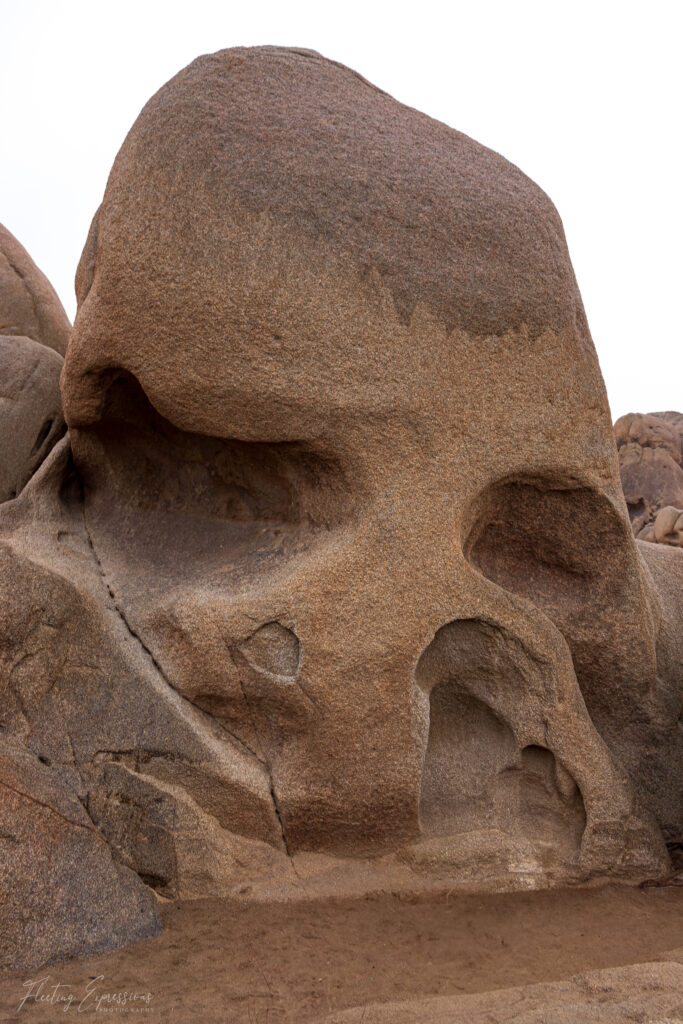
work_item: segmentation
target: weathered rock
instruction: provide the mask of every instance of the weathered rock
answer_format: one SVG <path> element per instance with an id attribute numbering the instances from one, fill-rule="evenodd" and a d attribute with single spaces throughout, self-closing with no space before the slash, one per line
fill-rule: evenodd
<path id="1" fill-rule="evenodd" d="M 69 321 L 56 293 L 47 279 L 18 241 L 4 226 L 0 225 L 0 335 L 26 336 L 52 349 L 63 356 L 65 352 L 71 328 Z"/>
<path id="2" fill-rule="evenodd" d="M 70 324 L 54 290 L 15 238 L 0 224 L 0 503 L 12 499 L 18 494 L 65 431 L 59 388 L 59 377 L 63 363 L 62 358 L 70 331 Z"/>
<path id="3" fill-rule="evenodd" d="M 22 489 L 65 431 L 59 386 L 59 379 L 63 360 L 55 351 L 27 337 L 0 335 L 0 441 L 2 448 L 0 459 L 0 502 L 13 499 Z"/>
<path id="4" fill-rule="evenodd" d="M 224 51 L 198 60 L 164 87 L 143 110 L 118 156 L 77 273 L 79 310 L 61 381 L 69 432 L 19 497 L 1 510 L 0 641 L 6 656 L 0 679 L 9 731 L 37 754 L 81 775 L 88 812 L 118 859 L 167 896 L 236 891 L 247 882 L 281 890 L 294 862 L 318 856 L 320 886 L 361 864 L 358 877 L 433 879 L 442 887 L 514 888 L 606 877 L 639 878 L 668 870 L 662 830 L 675 834 L 672 767 L 680 680 L 661 625 L 661 602 L 631 533 L 619 480 L 607 400 L 557 213 L 544 193 L 502 157 L 388 97 L 353 73 L 310 52 L 265 49 Z M 654 731 L 668 740 L 665 752 L 650 748 Z"/>
<path id="5" fill-rule="evenodd" d="M 615 421 L 614 430 L 619 456 L 620 474 L 634 535 L 643 540 L 680 546 L 683 541 L 675 524 L 678 517 L 669 512 L 659 519 L 659 527 L 655 530 L 655 522 L 664 508 L 675 508 L 683 515 L 683 415 L 673 412 L 642 415 L 632 413 Z"/>
<path id="6" fill-rule="evenodd" d="M 635 718 L 628 728 L 640 736 L 640 763 L 636 771 L 655 806 L 659 807 L 665 838 L 671 844 L 683 844 L 683 745 L 680 740 L 683 712 L 683 550 L 665 545 L 638 542 L 638 546 L 652 576 L 660 607 L 660 619 L 657 643 L 657 663 L 659 682 L 645 701 L 641 712 Z M 672 720 L 679 722 L 676 729 L 671 728 Z M 662 772 L 661 765 L 667 765 L 667 770 Z"/>
<path id="7" fill-rule="evenodd" d="M 653 525 L 654 542 L 668 544 L 672 546 L 683 547 L 683 509 L 670 506 L 666 506 L 658 512 Z"/>
<path id="8" fill-rule="evenodd" d="M 154 897 L 133 871 L 117 865 L 103 836 L 95 828 L 76 795 L 81 787 L 75 768 L 68 774 L 47 767 L 34 755 L 2 738 L 0 742 L 0 959 L 0 967 L 38 967 L 44 963 L 117 948 L 121 943 L 149 937 L 157 933 L 161 925 Z"/>

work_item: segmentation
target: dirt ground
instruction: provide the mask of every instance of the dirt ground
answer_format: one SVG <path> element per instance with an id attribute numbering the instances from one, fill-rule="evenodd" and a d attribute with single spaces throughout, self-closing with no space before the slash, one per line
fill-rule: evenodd
<path id="1" fill-rule="evenodd" d="M 666 951 L 683 945 L 683 888 L 668 887 L 643 889 L 612 886 L 603 888 L 440 898 L 382 896 L 358 900 L 247 905 L 217 900 L 163 906 L 164 931 L 159 937 L 112 954 L 22 973 L 0 972 L 0 1021 L 39 1024 L 96 1014 L 128 1020 L 255 1024 L 305 1022 L 353 1006 L 397 1000 L 477 992 L 566 978 L 584 971 L 656 960 Z"/>

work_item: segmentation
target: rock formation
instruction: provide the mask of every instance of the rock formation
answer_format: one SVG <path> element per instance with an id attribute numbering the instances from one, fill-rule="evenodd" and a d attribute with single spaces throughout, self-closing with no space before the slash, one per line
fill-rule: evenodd
<path id="1" fill-rule="evenodd" d="M 34 748 L 26 731 L 52 685 L 55 666 L 51 662 L 61 623 L 55 608 L 43 607 L 40 589 L 21 590 L 24 584 L 11 574 L 3 579 L 0 615 L 0 965 L 27 968 L 77 954 L 82 950 L 103 951 L 154 933 L 159 920 L 153 895 L 134 873 L 121 865 L 85 810 L 85 792 L 73 783 L 75 768 L 54 764 Z M 65 434 L 59 383 L 70 325 L 54 290 L 15 238 L 0 225 L 0 504 L 0 517 L 5 525 L 16 516 L 17 498 Z M 2 542 L 0 552 L 3 570 L 12 564 L 10 549 Z M 60 734 L 60 716 L 38 728 Z M 40 559 L 40 541 L 26 552 L 29 560 Z M 79 697 L 75 688 L 69 696 L 76 710 Z M 50 537 L 50 523 L 42 522 L 45 539 Z M 26 728 L 15 729 L 17 713 Z"/>
<path id="2" fill-rule="evenodd" d="M 59 378 L 70 327 L 67 317 L 52 287 L 15 238 L 0 224 L 0 443 L 2 450 L 0 461 L 0 502 L 15 498 L 65 431 L 59 388 Z"/>
<path id="3" fill-rule="evenodd" d="M 17 240 L 7 229 L 0 225 L 0 335 L 29 337 L 63 356 L 65 352 L 71 328 L 65 312 L 52 286 Z"/>
<path id="4" fill-rule="evenodd" d="M 634 535 L 641 540 L 683 547 L 683 414 L 671 412 L 648 414 L 629 414 L 617 420 L 614 429 L 619 456 L 620 474 Z"/>
<path id="5" fill-rule="evenodd" d="M 664 841 L 681 835 L 678 718 L 683 671 L 671 624 L 683 569 L 678 550 L 647 568 L 632 535 L 619 479 L 607 399 L 557 213 L 544 193 L 503 157 L 396 101 L 347 69 L 310 52 L 267 48 L 230 50 L 200 58 L 163 87 L 142 111 L 117 157 L 76 274 L 79 308 L 61 379 L 68 433 L 17 498 L 0 508 L 0 633 L 4 730 L 43 766 L 39 779 L 88 816 L 77 821 L 105 840 L 124 889 L 114 942 L 154 930 L 153 912 L 140 892 L 182 897 L 248 892 L 355 891 L 367 886 L 486 890 L 658 875 L 670 870 Z M 68 947 L 58 939 L 44 957 L 85 952 L 94 945 L 80 934 Z M 37 837 L 16 834 L 28 858 Z M 141 907 L 137 931 L 130 926 L 132 905 Z"/>

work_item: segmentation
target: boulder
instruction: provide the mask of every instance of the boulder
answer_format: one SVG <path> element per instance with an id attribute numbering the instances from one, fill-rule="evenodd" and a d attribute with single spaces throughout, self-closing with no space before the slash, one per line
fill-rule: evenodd
<path id="1" fill-rule="evenodd" d="M 64 356 L 71 328 L 68 318 L 56 293 L 50 283 L 18 241 L 4 226 L 0 225 L 0 335 L 26 336 Z"/>
<path id="2" fill-rule="evenodd" d="M 0 458 L 0 502 L 11 500 L 17 496 L 66 430 L 62 413 L 59 380 L 63 361 L 60 355 L 53 350 L 28 337 L 0 335 L 0 438 L 2 442 L 2 454 Z"/>
<path id="3" fill-rule="evenodd" d="M 81 787 L 77 769 L 52 768 L 39 758 L 2 737 L 0 743 L 0 967 L 29 969 L 73 957 L 116 949 L 123 943 L 151 937 L 161 929 L 154 895 L 132 871 L 116 863 L 104 837 L 97 831 L 77 796 Z"/>
<path id="4" fill-rule="evenodd" d="M 614 429 L 619 457 L 620 474 L 634 535 L 642 540 L 679 546 L 683 545 L 683 518 L 680 527 L 676 525 L 683 512 L 683 415 L 673 412 L 648 414 L 629 414 L 615 421 Z"/>
<path id="5" fill-rule="evenodd" d="M 190 897 L 255 889 L 284 897 L 319 887 L 496 890 L 666 875 L 671 870 L 664 840 L 677 829 L 671 765 L 677 742 L 679 676 L 657 589 L 634 540 L 620 484 L 607 399 L 557 212 L 546 195 L 512 164 L 467 137 L 399 103 L 353 72 L 312 52 L 268 47 L 230 50 L 200 58 L 163 87 L 144 108 L 118 154 L 77 271 L 78 312 L 61 378 L 68 431 L 17 498 L 0 508 L 0 685 L 9 733 L 36 755 L 79 775 L 90 822 L 107 841 L 114 859 L 164 896 Z"/>
<path id="6" fill-rule="evenodd" d="M 59 380 L 71 326 L 54 290 L 13 235 L 0 224 L 0 503 L 14 499 L 47 456 L 66 429 L 62 413 Z"/>

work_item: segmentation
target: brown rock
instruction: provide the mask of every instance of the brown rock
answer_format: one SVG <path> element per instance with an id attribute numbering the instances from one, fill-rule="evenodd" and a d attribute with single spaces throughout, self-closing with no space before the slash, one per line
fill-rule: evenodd
<path id="1" fill-rule="evenodd" d="M 641 539 L 661 543 L 678 544 L 677 533 L 664 527 L 670 525 L 668 515 L 662 519 L 658 531 L 654 531 L 654 523 L 661 509 L 667 506 L 683 510 L 683 415 L 672 412 L 644 415 L 632 413 L 615 421 L 614 430 L 619 456 L 620 474 L 634 535 Z"/>
<path id="2" fill-rule="evenodd" d="M 683 777 L 683 746 L 680 741 L 680 724 L 683 720 L 683 570 L 683 550 L 665 545 L 638 542 L 638 546 L 651 575 L 657 593 L 660 615 L 657 643 L 657 665 L 659 678 L 670 682 L 667 686 L 658 685 L 630 727 L 640 735 L 640 764 L 637 771 L 643 779 L 656 804 L 662 809 L 660 816 L 667 842 L 683 845 L 683 788 L 680 781 Z M 670 727 L 673 720 L 678 720 L 678 732 Z M 662 772 L 661 765 L 667 765 L 667 770 Z"/>
<path id="3" fill-rule="evenodd" d="M 56 293 L 49 282 L 14 236 L 0 224 L 0 335 L 26 336 L 52 349 L 63 356 L 65 352 L 71 328 L 69 321 Z"/>
<path id="4" fill-rule="evenodd" d="M 22 489 L 66 429 L 62 413 L 59 380 L 63 360 L 55 351 L 27 337 L 0 335 L 0 438 L 2 442 L 2 454 L 0 458 L 0 502 L 13 499 Z"/>
<path id="5" fill-rule="evenodd" d="M 65 431 L 59 387 L 62 358 L 71 328 L 65 313 L 52 287 L 15 238 L 0 224 L 0 503 L 12 499 L 18 494 Z"/>
<path id="6" fill-rule="evenodd" d="M 350 71 L 307 51 L 230 50 L 199 59 L 164 87 L 144 109 L 118 155 L 78 271 L 79 310 L 62 377 L 71 449 L 62 441 L 19 497 L 0 512 L 0 606 L 8 728 L 39 755 L 80 769 L 90 815 L 118 858 L 167 896 L 236 891 L 247 880 L 273 892 L 311 855 L 320 887 L 347 876 L 388 884 L 515 888 L 617 876 L 640 878 L 668 870 L 662 830 L 674 834 L 671 767 L 680 678 L 661 629 L 661 602 L 632 536 L 620 486 L 607 400 L 557 214 L 546 195 L 503 158 L 386 96 Z M 654 731 L 668 739 L 664 754 L 649 745 Z"/>
<path id="7" fill-rule="evenodd" d="M 29 968 L 89 953 L 101 952 L 156 934 L 161 926 L 154 896 L 129 869 L 117 865 L 103 836 L 95 828 L 77 797 L 77 772 L 73 769 L 70 777 L 44 766 L 35 756 L 1 738 L 0 743 L 0 958 L 1 967 Z"/>
<path id="8" fill-rule="evenodd" d="M 673 546 L 683 547 L 683 509 L 667 506 L 657 513 L 653 526 L 655 542 L 669 544 Z"/>

